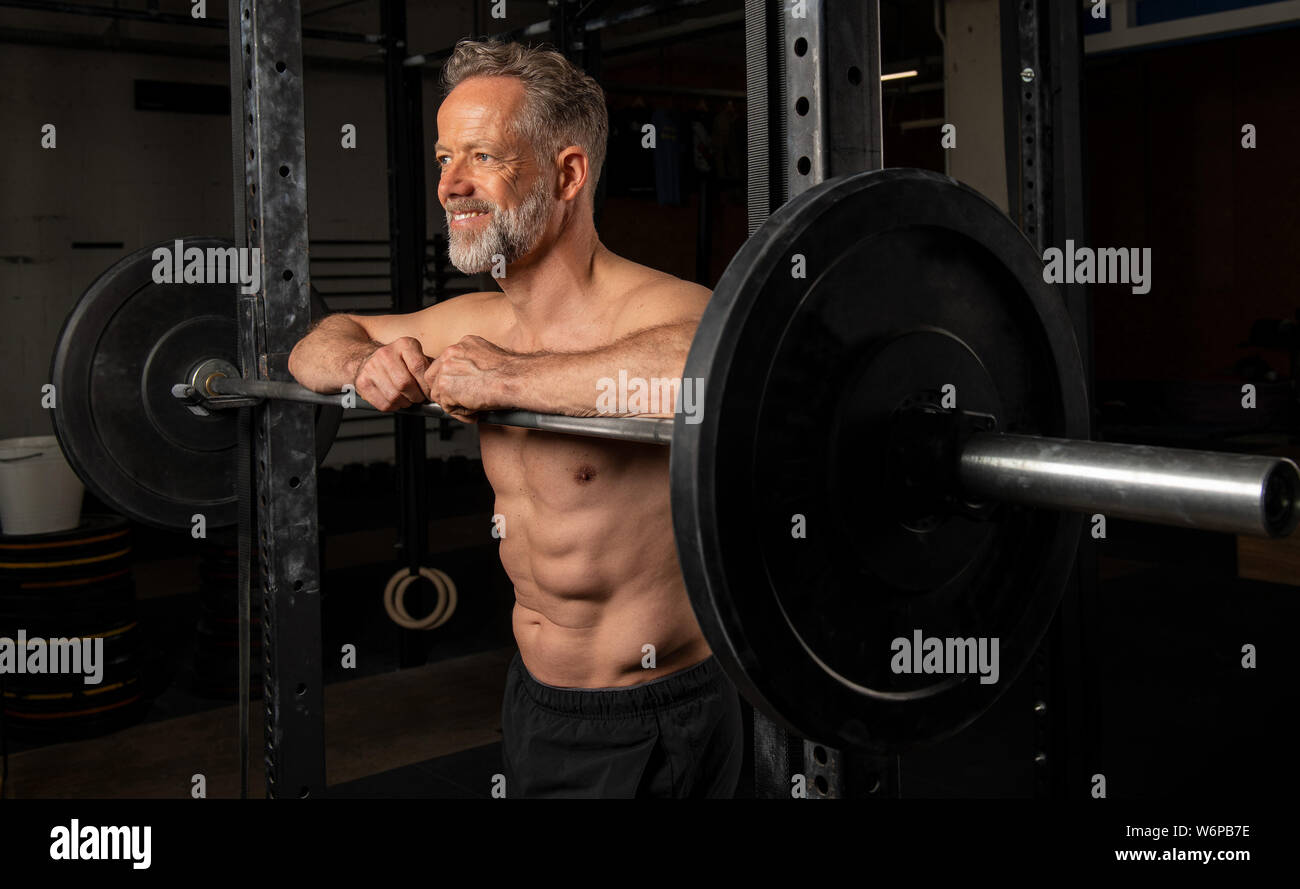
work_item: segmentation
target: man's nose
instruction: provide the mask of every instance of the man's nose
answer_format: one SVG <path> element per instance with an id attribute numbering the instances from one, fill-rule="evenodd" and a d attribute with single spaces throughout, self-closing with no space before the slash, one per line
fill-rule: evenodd
<path id="1" fill-rule="evenodd" d="M 474 194 L 476 186 L 470 173 L 470 169 L 467 163 L 460 159 L 450 161 L 442 167 L 438 185 L 438 192 L 444 203 L 448 197 L 468 197 Z"/>

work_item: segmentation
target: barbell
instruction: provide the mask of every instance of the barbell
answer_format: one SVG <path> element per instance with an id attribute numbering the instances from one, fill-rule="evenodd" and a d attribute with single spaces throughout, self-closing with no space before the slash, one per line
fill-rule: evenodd
<path id="1" fill-rule="evenodd" d="M 829 180 L 783 204 L 741 247 L 712 293 L 687 358 L 683 379 L 702 382 L 702 409 L 689 418 L 566 417 L 523 411 L 486 411 L 478 420 L 550 432 L 667 445 L 676 548 L 693 609 L 715 655 L 750 701 L 792 732 L 826 743 L 889 752 L 946 739 L 985 711 L 1023 668 L 1045 632 L 1064 588 L 1088 513 L 1246 534 L 1281 536 L 1295 529 L 1300 473 L 1289 459 L 1088 441 L 1089 411 L 1081 357 L 1060 293 L 1043 280 L 1041 260 L 1011 220 L 977 192 L 934 172 L 893 168 Z M 137 520 L 164 527 L 188 527 L 195 512 L 217 526 L 235 521 L 232 408 L 272 398 L 322 405 L 316 436 L 327 447 L 342 404 L 374 410 L 357 396 L 318 394 L 287 380 L 245 379 L 236 371 L 234 286 L 152 284 L 150 247 L 124 259 L 93 283 L 64 324 L 52 362 L 55 431 L 71 464 L 91 491 Z M 984 640 L 998 649 L 1000 679 L 898 671 L 894 645 L 917 634 L 936 639 Z M 406 411 L 445 417 L 435 404 Z"/>

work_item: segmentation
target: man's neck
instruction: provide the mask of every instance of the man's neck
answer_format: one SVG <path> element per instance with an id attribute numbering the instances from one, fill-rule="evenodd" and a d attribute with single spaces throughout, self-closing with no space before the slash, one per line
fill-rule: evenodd
<path id="1" fill-rule="evenodd" d="M 612 255 L 600 242 L 589 213 L 583 222 L 571 217 L 557 232 L 548 233 L 524 261 L 508 267 L 506 275 L 498 282 L 510 303 L 520 326 L 525 330 L 536 333 L 558 326 L 564 326 L 590 316 L 606 295 L 598 285 Z"/>

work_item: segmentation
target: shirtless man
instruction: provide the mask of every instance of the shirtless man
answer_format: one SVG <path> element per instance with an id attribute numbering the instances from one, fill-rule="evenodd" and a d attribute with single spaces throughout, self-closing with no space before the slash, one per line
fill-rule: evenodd
<path id="1" fill-rule="evenodd" d="M 600 378 L 680 378 L 695 328 L 710 294 L 707 289 L 619 257 L 602 245 L 594 228 L 593 201 L 609 131 L 601 87 L 558 54 L 511 43 L 462 41 L 442 70 L 445 97 L 437 116 L 438 199 L 446 211 L 451 261 L 466 275 L 505 265 L 500 291 L 466 294 L 407 315 L 331 315 L 293 349 L 289 371 L 316 392 L 336 392 L 352 382 L 360 396 L 385 411 L 433 400 L 457 417 L 471 422 L 476 411 L 512 408 L 578 416 L 597 416 Z M 519 650 L 510 667 L 502 716 L 507 796 L 731 796 L 738 780 L 743 738 L 737 693 L 712 656 L 688 602 L 673 542 L 666 448 L 483 424 L 479 429 L 482 463 L 505 521 L 500 556 L 516 592 L 513 627 Z M 654 667 L 643 668 L 647 644 L 654 646 Z"/>

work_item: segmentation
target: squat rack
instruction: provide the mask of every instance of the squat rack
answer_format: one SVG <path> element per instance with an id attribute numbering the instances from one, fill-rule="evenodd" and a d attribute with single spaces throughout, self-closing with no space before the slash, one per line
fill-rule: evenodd
<path id="1" fill-rule="evenodd" d="M 254 539 L 260 549 L 264 644 L 265 752 L 268 797 L 308 797 L 325 789 L 319 552 L 312 407 L 273 399 L 255 408 L 241 408 L 240 616 L 241 620 L 241 738 L 247 739 L 249 565 Z M 262 293 L 239 296 L 241 373 L 248 379 L 289 381 L 287 354 L 309 328 L 309 302 L 301 12 L 299 0 L 229 0 L 234 225 L 237 246 L 261 247 L 266 266 Z M 806 19 L 785 16 L 783 0 L 746 0 L 750 232 L 784 201 L 828 177 L 882 166 L 878 0 L 808 0 Z M 1002 0 L 1003 42 L 1004 95 L 1019 96 L 1017 123 L 1008 122 L 1008 165 L 1016 162 L 1011 198 L 1026 232 L 1043 243 L 1083 230 L 1079 125 L 1082 47 L 1077 16 L 1054 16 L 1044 0 Z M 392 286 L 398 312 L 421 309 L 424 231 L 422 66 L 451 52 L 406 54 L 406 0 L 380 0 L 385 59 Z M 756 791 L 761 795 L 788 795 L 791 766 L 798 764 L 818 796 L 844 796 L 853 788 L 880 795 L 897 795 L 901 788 L 899 759 L 873 760 L 792 739 L 758 713 L 755 728 Z M 1083 558 L 1050 644 L 1051 664 L 1043 667 L 1043 699 L 1052 701 L 1036 761 L 1048 764 L 1043 785 L 1058 792 L 1077 783 L 1084 761 L 1077 747 L 1048 757 L 1048 739 L 1080 738 L 1082 695 L 1062 685 L 1063 676 L 1080 676 L 1081 604 L 1091 601 L 1092 572 Z M 598 75 L 601 27 L 701 1 L 670 0 L 599 18 L 612 0 L 554 0 L 550 21 L 525 27 L 517 37 L 549 33 L 553 44 L 570 59 Z M 405 562 L 417 569 L 425 558 L 425 419 L 407 415 L 396 418 Z M 1081 293 L 1066 294 L 1086 354 L 1088 319 Z M 786 115 L 791 93 L 810 99 L 811 114 Z M 1034 69 L 1033 86 L 1022 90 L 1014 80 L 1025 67 Z M 401 647 L 403 667 L 416 658 L 408 636 Z M 241 788 L 247 789 L 247 747 L 241 749 Z"/>

